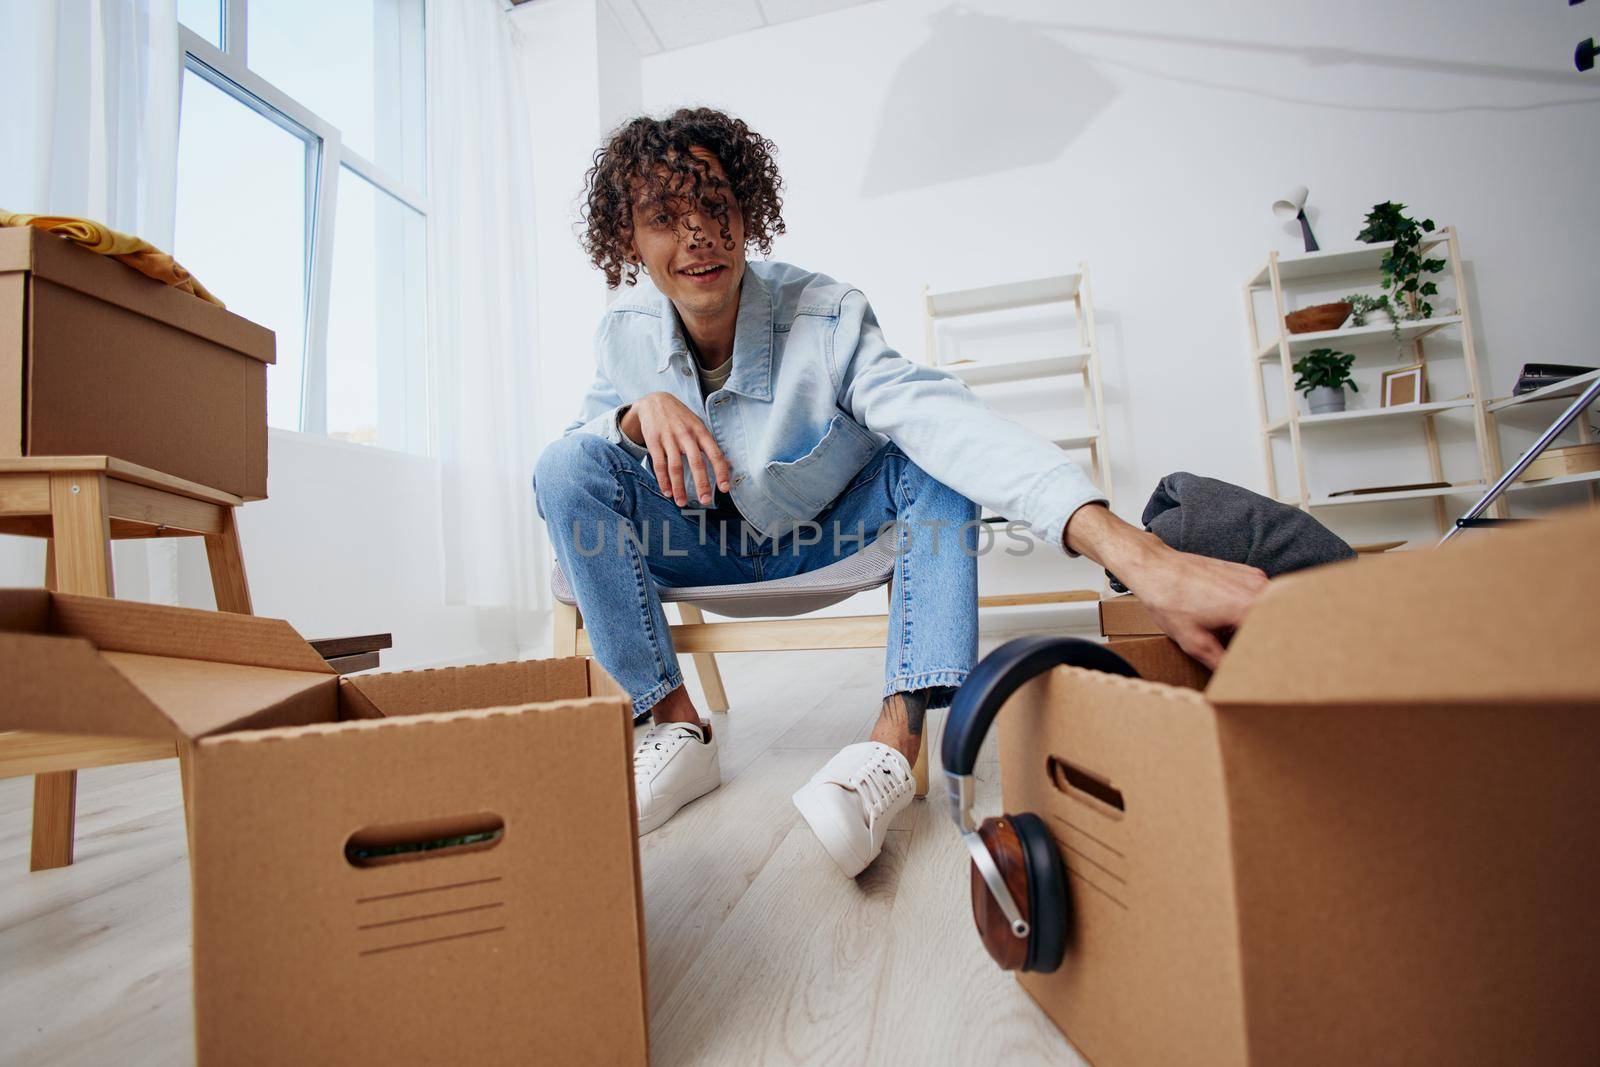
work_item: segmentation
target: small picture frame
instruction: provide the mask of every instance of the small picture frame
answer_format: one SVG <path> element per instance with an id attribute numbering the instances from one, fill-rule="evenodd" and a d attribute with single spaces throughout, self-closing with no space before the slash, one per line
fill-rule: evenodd
<path id="1" fill-rule="evenodd" d="M 1395 407 L 1422 403 L 1426 402 L 1426 381 L 1424 373 L 1424 365 L 1419 363 L 1384 372 L 1382 376 L 1382 407 Z"/>

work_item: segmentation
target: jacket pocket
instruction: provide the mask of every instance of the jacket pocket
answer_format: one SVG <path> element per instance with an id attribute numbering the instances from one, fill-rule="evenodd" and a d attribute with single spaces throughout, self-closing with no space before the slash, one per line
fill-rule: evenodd
<path id="1" fill-rule="evenodd" d="M 814 515 L 833 501 L 880 447 L 880 439 L 842 413 L 833 416 L 823 437 L 808 453 L 792 461 L 770 461 L 765 468 L 774 485 L 809 510 L 809 515 Z"/>

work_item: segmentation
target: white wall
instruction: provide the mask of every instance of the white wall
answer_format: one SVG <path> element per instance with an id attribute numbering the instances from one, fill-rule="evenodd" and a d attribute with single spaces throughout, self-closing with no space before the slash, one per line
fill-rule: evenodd
<path id="1" fill-rule="evenodd" d="M 286 619 L 308 638 L 388 631 L 394 635 L 394 649 L 382 653 L 385 668 L 421 667 L 449 663 L 520 658 L 515 621 L 500 610 L 445 605 L 442 580 L 437 464 L 425 458 L 272 429 L 269 438 L 269 498 L 239 509 L 240 533 L 255 613 Z M 211 609 L 215 606 L 203 546 L 197 538 L 115 543 L 114 578 L 118 597 Z M 38 586 L 42 577 L 43 541 L 0 536 L 0 586 Z"/>
<path id="2" fill-rule="evenodd" d="M 597 53 L 599 72 L 599 126 L 602 131 L 608 131 L 640 113 L 642 99 L 642 55 L 608 4 L 595 3 L 597 24 Z"/>
<path id="3" fill-rule="evenodd" d="M 1160 475 L 1183 468 L 1265 488 L 1247 360 L 1241 284 L 1271 249 L 1295 251 L 1299 235 L 1270 215 L 1270 202 L 1295 183 L 1312 187 L 1313 222 L 1325 247 L 1351 244 L 1369 205 L 1392 198 L 1461 231 L 1482 363 L 1494 394 L 1503 396 L 1524 360 L 1600 361 L 1590 317 L 1600 216 L 1594 209 L 1600 78 L 1569 73 L 1572 44 L 1595 28 L 1560 5 L 1327 4 L 1258 0 L 1226 5 L 1015 2 L 951 5 L 941 0 L 883 0 L 643 59 L 643 106 L 654 113 L 696 102 L 733 110 L 780 146 L 789 230 L 774 255 L 856 283 L 871 297 L 891 341 L 915 359 L 922 356 L 921 286 L 959 287 L 1091 266 L 1104 354 L 1118 511 L 1134 519 Z M 1313 472 L 1327 483 L 1368 484 L 1423 454 L 1412 437 L 1365 434 L 1350 443 L 1363 470 L 1328 463 Z M 1402 528 L 1413 538 L 1432 535 L 1432 507 L 1424 503 L 1318 512 L 1353 541 Z M 986 590 L 1047 586 L 1070 566 L 1063 559 L 1047 576 L 986 560 Z M 1447 432 L 1447 473 L 1472 474 L 1470 436 Z"/>

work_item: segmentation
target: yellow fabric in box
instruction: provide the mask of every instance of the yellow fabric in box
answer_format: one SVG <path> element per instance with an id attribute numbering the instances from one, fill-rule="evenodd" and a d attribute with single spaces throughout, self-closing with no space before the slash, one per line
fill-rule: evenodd
<path id="1" fill-rule="evenodd" d="M 205 288 L 197 279 L 171 256 L 138 237 L 121 233 L 94 221 L 74 217 L 13 214 L 0 210 L 0 226 L 29 226 L 60 236 L 94 252 L 108 256 L 155 280 L 189 293 L 220 307 L 226 306 Z"/>

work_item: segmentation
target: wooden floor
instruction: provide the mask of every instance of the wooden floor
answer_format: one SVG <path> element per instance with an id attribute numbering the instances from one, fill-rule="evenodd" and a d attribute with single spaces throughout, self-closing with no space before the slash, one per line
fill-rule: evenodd
<path id="1" fill-rule="evenodd" d="M 942 777 L 934 766 L 929 802 L 915 802 L 898 820 L 878 861 L 854 882 L 841 876 L 794 810 L 789 795 L 841 746 L 866 738 L 876 711 L 881 651 L 720 656 L 733 712 L 718 716 L 724 785 L 641 842 L 648 931 L 654 1064 L 978 1064 L 1083 1063 L 1028 997 L 990 963 L 970 925 L 966 855 L 944 809 Z M 25 1064 L 180 1064 L 193 1062 L 188 878 L 176 763 L 170 761 L 85 771 L 80 783 L 78 861 L 71 869 L 27 872 L 30 780 L 0 780 L 0 1062 Z M 998 811 L 998 772 L 991 752 L 980 764 L 980 811 Z"/>

